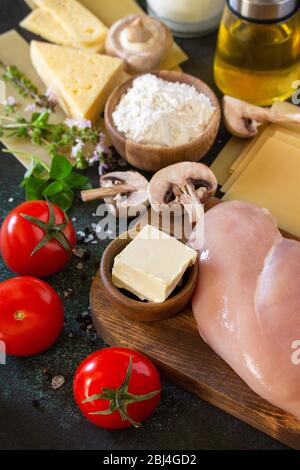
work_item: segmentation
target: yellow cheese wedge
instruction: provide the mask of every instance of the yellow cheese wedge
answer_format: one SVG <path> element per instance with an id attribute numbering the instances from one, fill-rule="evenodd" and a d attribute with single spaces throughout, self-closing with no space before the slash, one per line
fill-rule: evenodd
<path id="1" fill-rule="evenodd" d="M 35 2 L 35 0 L 25 0 L 25 2 L 29 7 L 30 8 L 33 10 L 33 9 L 37 8 L 37 6 Z"/>
<path id="2" fill-rule="evenodd" d="M 133 0 L 80 0 L 80 3 L 88 9 L 108 27 L 112 26 L 113 23 L 130 14 L 145 14 L 144 10 Z M 166 69 L 169 70 L 173 69 L 188 59 L 187 55 L 174 41 L 173 47 L 169 55 L 163 63 L 161 67 L 162 70 Z M 26 0 L 30 5 L 31 8 L 37 7 L 37 2 L 40 0 Z"/>
<path id="3" fill-rule="evenodd" d="M 62 25 L 56 19 L 52 14 L 47 11 L 40 8 L 37 8 L 21 21 L 20 26 L 25 29 L 33 33 L 42 37 L 42 38 L 59 45 L 61 45 L 78 48 L 85 48 L 74 39 Z M 93 52 L 102 52 L 104 49 L 104 40 L 103 42 L 95 46 L 87 48 Z"/>
<path id="4" fill-rule="evenodd" d="M 106 26 L 94 15 L 86 8 L 76 0 L 35 0 L 35 3 L 40 7 L 54 16 L 55 18 L 61 25 L 74 39 L 74 41 L 79 43 L 84 46 L 90 46 L 97 45 L 104 42 L 107 32 Z"/>
<path id="5" fill-rule="evenodd" d="M 32 41 L 31 46 L 31 56 L 32 62 L 37 72 L 45 84 L 52 87 L 54 92 L 59 99 L 62 107 L 68 116 L 80 119 L 84 118 L 89 119 L 93 122 L 97 121 L 104 109 L 105 104 L 108 97 L 114 88 L 121 82 L 123 74 L 123 62 L 116 58 L 65 47 L 36 41 Z"/>
<path id="6" fill-rule="evenodd" d="M 300 237 L 300 222 L 299 211 L 300 189 L 300 149 L 272 137 L 267 140 L 230 190 L 223 198 L 225 200 L 240 200 L 253 203 L 266 208 L 275 216 L 281 229 Z"/>
<path id="7" fill-rule="evenodd" d="M 299 133 L 296 133 L 288 128 L 281 127 L 276 124 L 271 124 L 266 127 L 263 133 L 258 137 L 252 140 L 249 145 L 245 147 L 241 153 L 240 157 L 237 159 L 238 163 L 235 167 L 235 170 L 228 180 L 226 182 L 222 188 L 222 192 L 227 192 L 231 187 L 238 179 L 241 174 L 255 156 L 259 150 L 270 137 L 276 138 L 291 145 L 298 147 L 300 147 L 300 137 Z"/>

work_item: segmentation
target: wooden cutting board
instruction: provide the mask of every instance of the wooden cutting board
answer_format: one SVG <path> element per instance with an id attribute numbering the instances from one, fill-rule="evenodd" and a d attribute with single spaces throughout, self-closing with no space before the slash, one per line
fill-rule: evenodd
<path id="1" fill-rule="evenodd" d="M 169 319 L 153 323 L 136 322 L 118 314 L 112 306 L 103 286 L 98 272 L 91 287 L 90 302 L 96 329 L 101 338 L 111 346 L 119 346 L 132 348 L 142 352 L 152 359 L 166 376 L 180 386 L 221 409 L 293 448 L 300 450 L 300 421 L 287 413 L 273 406 L 255 394 L 225 362 L 211 350 L 207 344 L 200 338 L 190 305 L 178 315 Z"/>

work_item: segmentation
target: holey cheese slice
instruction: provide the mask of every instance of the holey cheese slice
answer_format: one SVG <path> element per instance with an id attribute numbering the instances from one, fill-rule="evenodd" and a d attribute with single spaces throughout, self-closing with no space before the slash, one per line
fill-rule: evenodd
<path id="1" fill-rule="evenodd" d="M 106 26 L 94 15 L 86 8 L 77 1 L 75 0 L 34 0 L 36 5 L 52 14 L 55 18 L 69 34 L 73 37 L 75 41 L 87 47 L 99 44 L 104 42 L 107 32 Z"/>
<path id="2" fill-rule="evenodd" d="M 36 41 L 32 41 L 30 48 L 32 62 L 38 74 L 46 86 L 50 87 L 59 100 L 60 104 L 68 116 L 79 119 L 85 118 L 90 120 L 94 123 L 96 123 L 104 109 L 105 103 L 113 89 L 121 82 L 123 75 L 123 62 L 119 59 L 107 56 L 70 48 Z"/>
<path id="3" fill-rule="evenodd" d="M 52 14 L 45 10 L 40 8 L 37 8 L 20 22 L 21 27 L 47 40 L 56 44 L 83 49 L 87 49 L 93 52 L 100 52 L 104 50 L 104 42 L 100 44 L 87 47 L 81 45 L 81 44 L 74 40 L 73 36 L 62 26 Z"/>

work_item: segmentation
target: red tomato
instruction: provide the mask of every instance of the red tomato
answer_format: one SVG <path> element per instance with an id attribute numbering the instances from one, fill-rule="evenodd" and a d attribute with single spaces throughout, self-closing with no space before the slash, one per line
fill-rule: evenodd
<path id="1" fill-rule="evenodd" d="M 75 399 L 83 414 L 94 424 L 101 427 L 111 429 L 120 429 L 132 426 L 139 427 L 141 422 L 150 416 L 159 403 L 161 392 L 161 386 L 159 374 L 156 368 L 149 359 L 140 353 L 130 349 L 120 348 L 108 348 L 96 352 L 83 361 L 76 373 L 73 386 Z"/>
<path id="2" fill-rule="evenodd" d="M 3 258 L 7 266 L 13 271 L 19 274 L 40 277 L 48 276 L 60 270 L 71 258 L 71 250 L 76 246 L 76 233 L 71 222 L 66 219 L 66 216 L 62 210 L 54 204 L 43 201 L 29 201 L 18 206 L 9 213 L 2 225 L 0 235 L 0 245 Z M 40 243 L 44 238 L 45 244 L 39 249 Z M 60 229 L 56 226 L 63 224 Z M 51 212 L 53 212 L 53 217 L 51 221 Z M 24 218 L 28 216 L 31 220 Z M 42 228 L 37 224 L 41 223 Z M 48 233 L 48 239 L 45 238 Z M 37 248 L 39 250 L 34 253 Z"/>
<path id="3" fill-rule="evenodd" d="M 37 354 L 47 349 L 56 341 L 62 330 L 64 322 L 64 314 L 63 305 L 58 295 L 52 287 L 43 281 L 32 277 L 16 277 L 0 283 L 0 339 L 5 343 L 6 349 L 8 355 L 22 356 L 29 356 Z"/>

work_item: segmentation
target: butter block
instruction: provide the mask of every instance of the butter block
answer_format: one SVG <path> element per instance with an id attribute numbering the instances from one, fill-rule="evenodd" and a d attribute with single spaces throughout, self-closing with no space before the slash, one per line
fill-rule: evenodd
<path id="1" fill-rule="evenodd" d="M 71 48 L 36 41 L 32 41 L 30 48 L 32 62 L 38 74 L 45 84 L 51 87 L 55 95 L 58 97 L 60 104 L 68 116 L 79 119 L 86 118 L 96 123 L 104 109 L 105 104 L 109 96 L 115 87 L 122 81 L 123 75 L 123 63 L 120 59 Z"/>
<path id="2" fill-rule="evenodd" d="M 39 7 L 52 14 L 61 25 L 74 39 L 76 41 L 85 46 L 90 46 L 104 42 L 107 32 L 106 26 L 94 15 L 80 3 L 76 0 L 35 0 L 35 4 Z"/>
<path id="3" fill-rule="evenodd" d="M 68 32 L 55 18 L 52 14 L 47 11 L 40 8 L 37 8 L 20 22 L 20 26 L 28 31 L 56 44 L 82 49 L 86 48 L 76 41 Z M 85 49 L 91 50 L 93 52 L 102 52 L 104 49 L 104 40 L 103 42 Z"/>
<path id="4" fill-rule="evenodd" d="M 180 242 L 178 240 L 150 225 L 146 225 L 136 237 L 115 259 L 112 275 L 112 280 L 116 287 L 124 289 L 134 294 L 142 300 L 146 300 L 158 303 L 164 302 L 170 295 L 176 287 L 182 278 L 188 267 L 194 265 L 197 259 L 197 252 Z"/>

